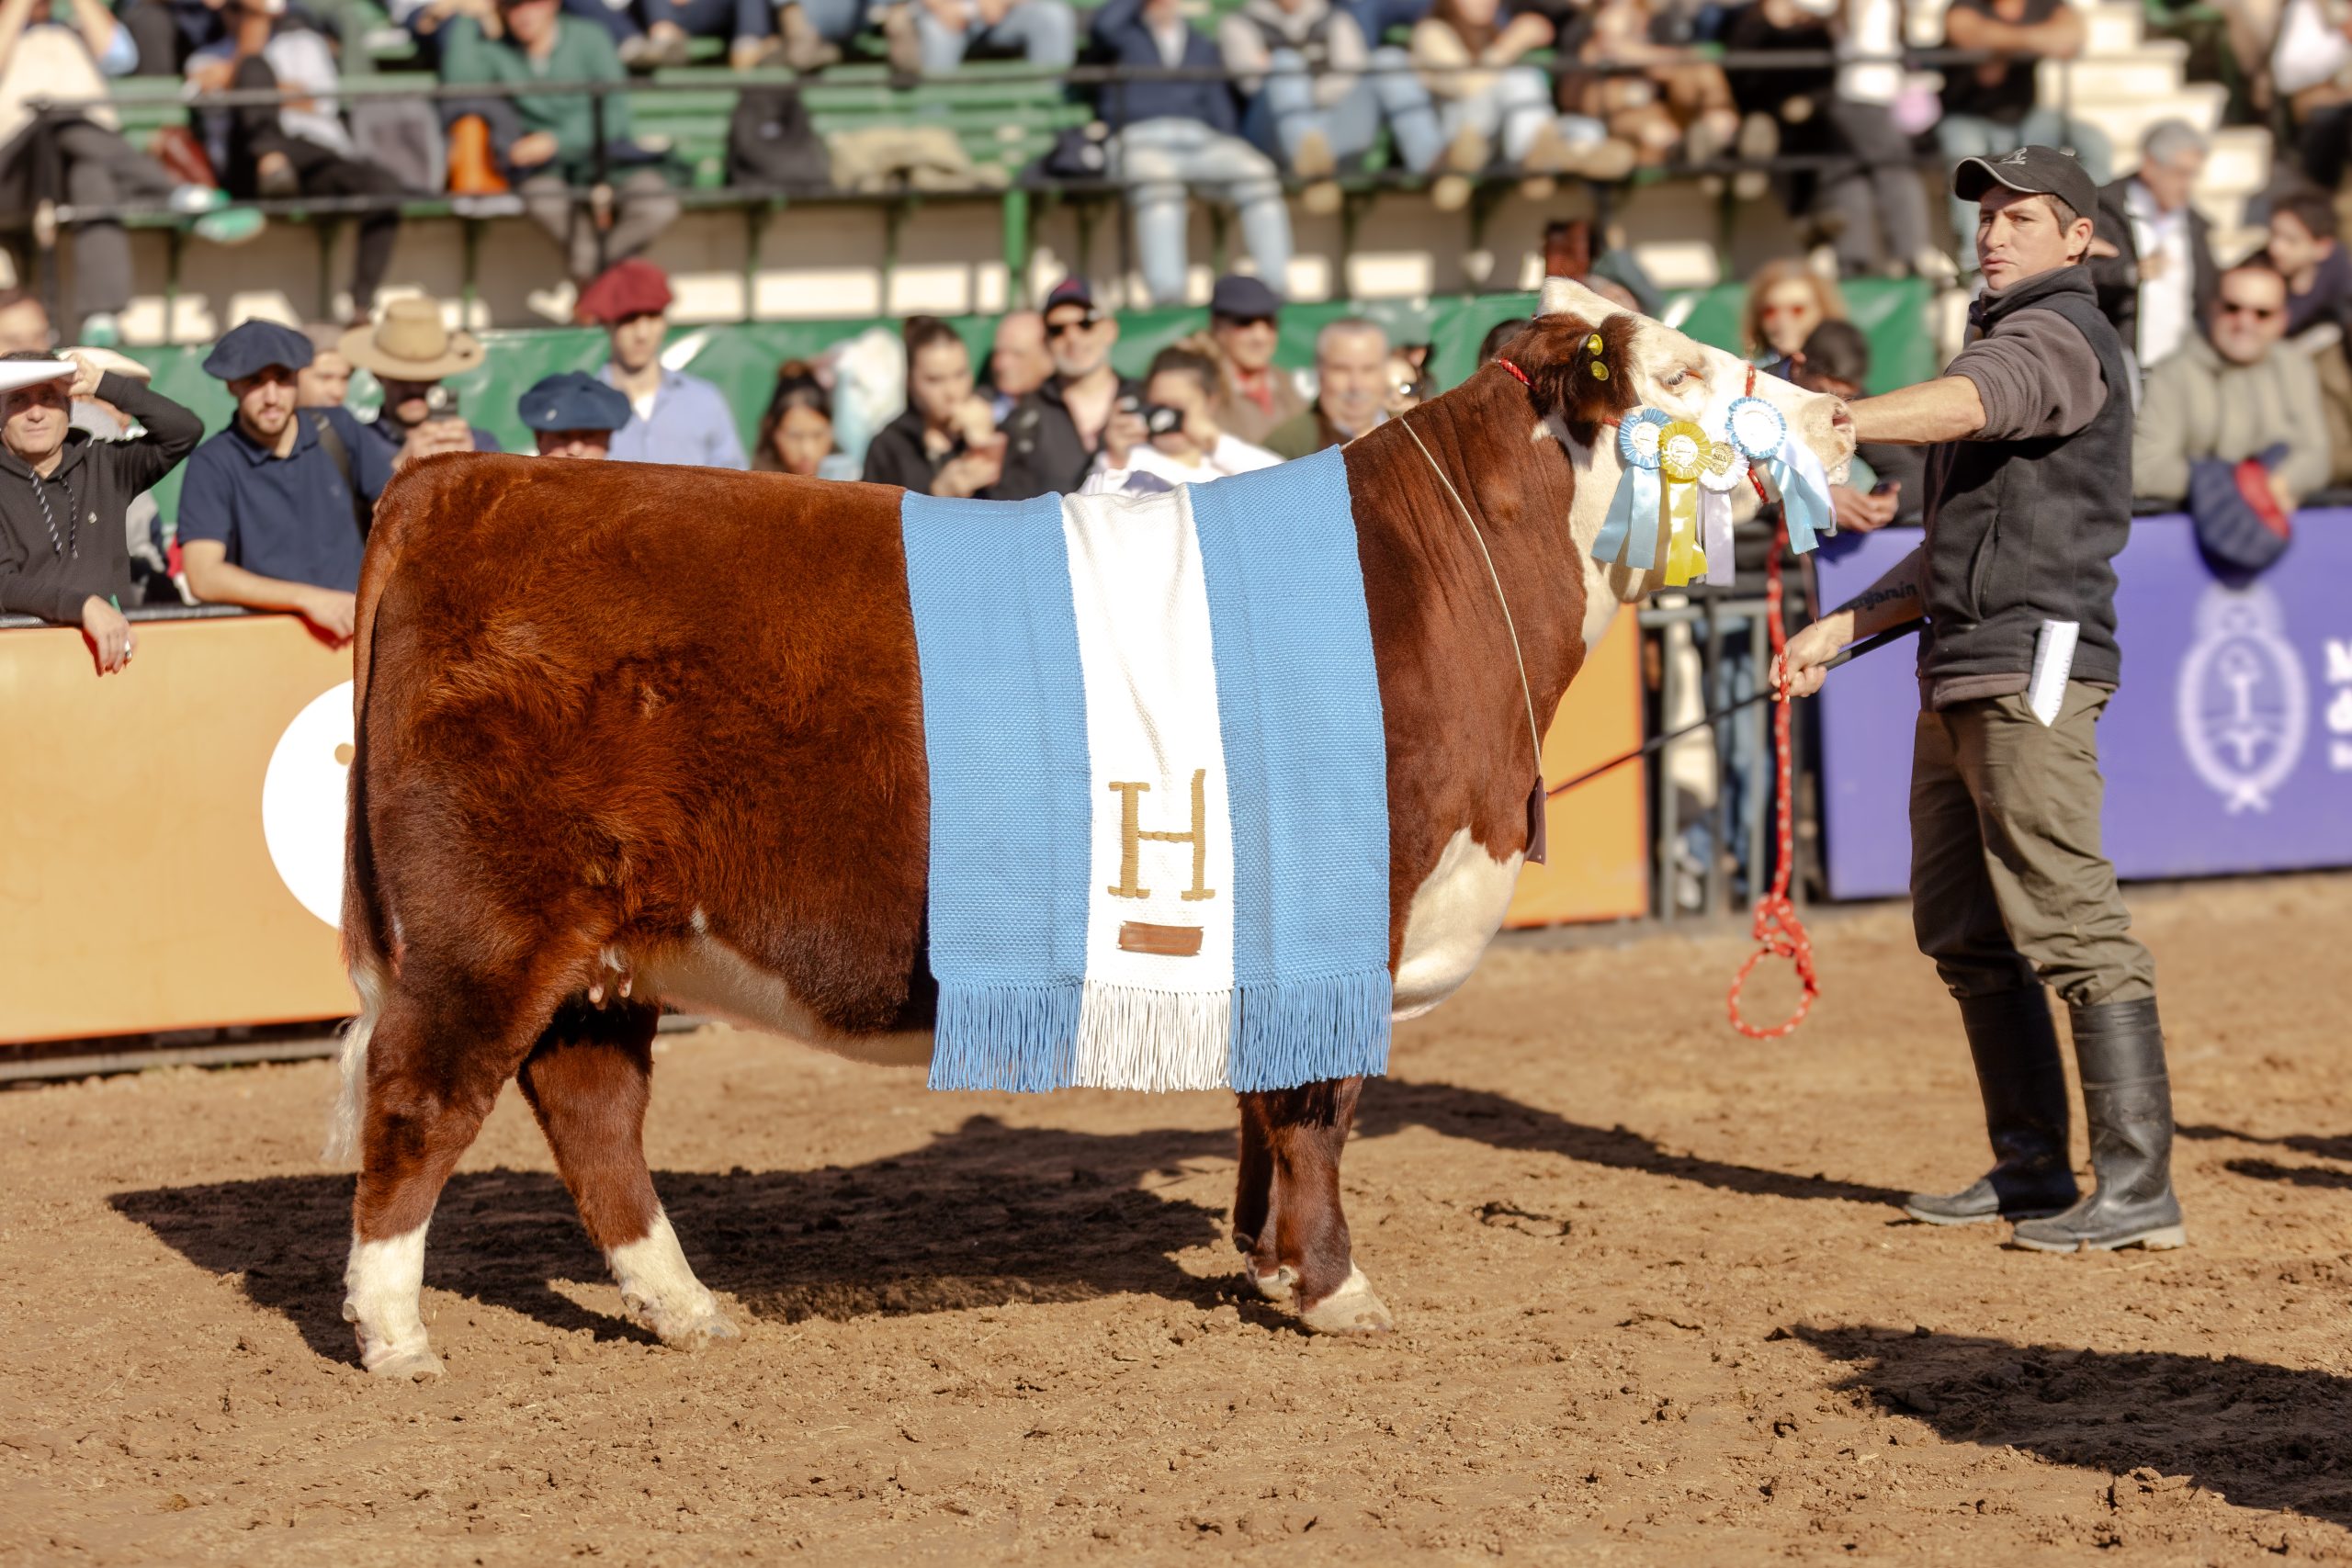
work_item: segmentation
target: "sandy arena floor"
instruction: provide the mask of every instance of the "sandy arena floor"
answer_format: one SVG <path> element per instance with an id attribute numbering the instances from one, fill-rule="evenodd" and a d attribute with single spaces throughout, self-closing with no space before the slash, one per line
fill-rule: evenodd
<path id="1" fill-rule="evenodd" d="M 441 1204 L 427 1267 L 427 1312 L 450 1375 L 436 1386 L 381 1386 L 359 1374 L 338 1308 L 351 1178 L 314 1166 L 330 1066 L 167 1072 L 1 1096 L 0 1559 L 21 1562 L 461 1563 L 614 1562 L 1338 1560 L 2059 1562 L 2120 1546 L 2131 1562 L 2352 1561 L 2352 1048 L 2342 934 L 2352 928 L 2352 876 L 2143 891 L 2135 901 L 2165 982 L 2191 1246 L 2186 1252 L 2052 1258 L 1894 1221 L 1898 1189 L 1971 1178 L 1984 1155 L 1964 1045 L 1899 908 L 1821 922 L 1826 1001 L 1793 1041 L 1755 1044 L 1724 1026 L 1721 994 L 1744 942 L 1660 938 L 1617 948 L 1500 947 L 1460 998 L 1399 1033 L 1393 1079 L 1373 1086 L 1345 1172 L 1358 1257 L 1401 1320 L 1374 1346 L 1313 1339 L 1240 1292 L 1226 1239 L 1235 1117 L 1221 1096 L 933 1097 L 918 1081 L 729 1032 L 672 1039 L 660 1061 L 650 1145 L 662 1191 L 703 1278 L 733 1303 L 746 1342 L 695 1359 L 663 1351 L 626 1323 L 525 1109 L 510 1091 Z"/>

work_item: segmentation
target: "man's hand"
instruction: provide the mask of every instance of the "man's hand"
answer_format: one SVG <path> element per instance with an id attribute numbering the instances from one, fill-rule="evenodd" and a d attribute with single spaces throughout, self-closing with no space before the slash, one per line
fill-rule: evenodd
<path id="1" fill-rule="evenodd" d="M 2291 490 L 2283 475 L 2277 471 L 2271 471 L 2267 476 L 2267 486 L 2281 513 L 2291 518 L 2297 509 L 2298 498 Z"/>
<path id="2" fill-rule="evenodd" d="M 298 612 L 321 631 L 327 634 L 338 647 L 351 639 L 356 626 L 356 596 L 352 593 L 328 589 L 313 588 L 306 591 L 297 605 Z"/>
<path id="3" fill-rule="evenodd" d="M 94 648 L 101 675 L 126 669 L 136 645 L 135 634 L 126 617 L 107 601 L 93 595 L 86 598 L 82 608 L 81 626 Z"/>
<path id="4" fill-rule="evenodd" d="M 997 434 L 992 409 L 988 400 L 975 394 L 967 398 L 954 412 L 949 422 L 955 433 L 967 447 L 978 448 L 987 446 Z"/>
<path id="5" fill-rule="evenodd" d="M 1007 440 L 1000 434 L 983 445 L 973 446 L 944 465 L 934 479 L 932 493 L 939 498 L 970 498 L 1001 480 Z"/>
<path id="6" fill-rule="evenodd" d="M 463 452 L 474 450 L 470 428 L 463 419 L 437 418 L 425 420 L 411 429 L 394 460 L 395 467 L 404 466 L 411 461 L 447 452 Z"/>
<path id="7" fill-rule="evenodd" d="M 1839 530 L 1859 533 L 1873 532 L 1891 524 L 1898 509 L 1899 491 L 1891 487 L 1885 494 L 1865 492 L 1843 485 L 1831 487 L 1834 515 Z"/>
<path id="8" fill-rule="evenodd" d="M 1140 412 L 1115 407 L 1104 427 L 1102 448 L 1107 466 L 1114 470 L 1125 470 L 1128 466 L 1133 448 L 1148 442 L 1148 429 Z"/>
<path id="9" fill-rule="evenodd" d="M 553 132 L 540 130 L 526 133 L 513 141 L 508 148 L 508 163 L 518 167 L 528 167 L 545 164 L 555 157 L 560 147 Z"/>
<path id="10" fill-rule="evenodd" d="M 106 372 L 93 356 L 75 350 L 69 350 L 62 355 L 76 367 L 69 389 L 69 397 L 73 399 L 86 399 L 94 397 L 99 381 Z"/>
<path id="11" fill-rule="evenodd" d="M 1786 695 L 1790 698 L 1814 695 L 1825 683 L 1827 671 L 1826 666 L 1852 638 L 1852 616 L 1839 611 L 1802 629 L 1789 639 L 1780 659 L 1775 661 L 1771 673 L 1775 700 L 1780 700 L 1784 677 Z"/>

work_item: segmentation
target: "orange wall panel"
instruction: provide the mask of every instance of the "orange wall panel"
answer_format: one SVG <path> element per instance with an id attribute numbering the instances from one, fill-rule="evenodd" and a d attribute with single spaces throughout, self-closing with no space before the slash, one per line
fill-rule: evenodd
<path id="1" fill-rule="evenodd" d="M 1644 917 L 1649 912 L 1644 764 L 1627 763 L 1550 801 L 1547 818 L 1548 863 L 1523 868 L 1505 923 L 1511 927 Z M 1636 616 L 1622 609 L 1561 702 L 1544 745 L 1545 778 L 1555 784 L 1633 749 L 1643 741 Z"/>

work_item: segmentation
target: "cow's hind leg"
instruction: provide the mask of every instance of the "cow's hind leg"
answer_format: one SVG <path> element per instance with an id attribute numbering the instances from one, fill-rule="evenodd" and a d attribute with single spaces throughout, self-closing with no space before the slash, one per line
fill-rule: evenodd
<path id="1" fill-rule="evenodd" d="M 1340 1163 L 1363 1081 L 1358 1077 L 1242 1095 L 1244 1181 L 1249 1170 L 1253 1120 L 1263 1141 L 1269 1192 L 1253 1247 L 1249 1247 L 1250 1272 L 1260 1290 L 1271 1299 L 1293 1304 L 1304 1325 L 1320 1333 L 1376 1334 L 1391 1330 L 1394 1320 L 1351 1258 L 1351 1239 L 1339 1189 Z M 1244 1217 L 1238 1205 L 1237 1233 Z"/>
<path id="2" fill-rule="evenodd" d="M 574 1000 L 560 1008 L 520 1069 L 519 1084 L 541 1125 L 592 1241 L 607 1258 L 628 1314 L 672 1347 L 689 1349 L 739 1337 L 738 1330 L 693 1272 L 655 1193 L 641 1145 L 643 1122 L 650 1097 L 652 1042 L 658 1022 L 658 1008 L 638 1003 L 593 1008 Z"/>
<path id="3" fill-rule="evenodd" d="M 472 988 L 447 987 L 435 994 L 458 998 L 439 1004 L 363 974 L 362 998 L 371 1004 L 353 1045 L 361 1055 L 346 1071 L 364 1074 L 364 1107 L 356 1120 L 361 1156 L 343 1316 L 355 1325 L 363 1367 L 379 1376 L 418 1378 L 439 1375 L 443 1366 L 429 1346 L 420 1306 L 426 1228 L 452 1168 L 473 1139 L 530 1040 L 520 1029 L 502 1032 L 468 1010 L 481 998 Z"/>

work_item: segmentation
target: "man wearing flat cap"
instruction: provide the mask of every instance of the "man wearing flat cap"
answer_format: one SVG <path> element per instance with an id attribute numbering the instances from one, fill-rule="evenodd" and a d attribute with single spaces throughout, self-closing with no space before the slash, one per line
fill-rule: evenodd
<path id="1" fill-rule="evenodd" d="M 602 325 L 608 333 L 611 354 L 600 378 L 624 395 L 635 416 L 616 434 L 610 456 L 617 459 L 744 469 L 748 465 L 730 407 L 714 384 L 664 367 L 660 358 L 667 326 L 666 312 L 673 299 L 665 274 L 650 263 L 632 258 L 607 270 L 582 291 L 574 311 L 580 321 Z"/>
<path id="2" fill-rule="evenodd" d="M 447 329 L 437 303 L 421 297 L 391 300 L 375 324 L 351 327 L 337 343 L 342 358 L 373 374 L 382 389 L 383 400 L 377 416 L 359 427 L 393 465 L 451 450 L 497 452 L 501 446 L 487 431 L 469 425 L 457 411 L 455 397 L 442 384 L 445 378 L 479 367 L 486 355 L 482 344 L 469 333 Z"/>
<path id="3" fill-rule="evenodd" d="M 389 479 L 393 467 L 385 444 L 368 436 L 343 408 L 299 408 L 298 373 L 311 361 L 313 346 L 304 334 L 274 322 L 250 321 L 224 334 L 204 363 L 206 372 L 225 383 L 237 406 L 232 424 L 199 446 L 190 459 L 179 502 L 178 533 L 187 588 L 201 601 L 300 614 L 337 644 L 350 638 L 362 547 L 374 502 Z"/>
<path id="4" fill-rule="evenodd" d="M 1216 279 L 1210 302 L 1210 333 L 1219 368 L 1219 385 L 1213 414 L 1222 429 L 1244 441 L 1261 445 L 1271 433 L 1307 411 L 1308 401 L 1290 374 L 1272 362 L 1279 341 L 1278 314 L 1283 301 L 1263 280 L 1248 275 L 1229 274 Z"/>
<path id="5" fill-rule="evenodd" d="M 570 371 L 543 378 L 522 395 L 517 409 L 521 421 L 534 431 L 537 455 L 546 457 L 603 460 L 608 457 L 614 433 L 628 423 L 633 414 L 626 395 L 584 372 Z"/>
<path id="6" fill-rule="evenodd" d="M 1914 919 L 1919 944 L 1960 1003 L 1996 1162 L 1982 1179 L 1955 1194 L 1913 1194 L 1905 1207 L 1915 1219 L 1945 1225 L 2014 1220 L 2013 1244 L 2040 1251 L 2179 1247 L 2186 1236 L 2168 1174 L 2173 1121 L 2151 955 L 2136 939 L 2102 844 L 2096 724 L 2121 675 L 2111 560 L 2129 539 L 2133 421 L 2131 373 L 2117 333 L 2100 312 L 2089 266 L 2097 196 L 2091 178 L 2068 153 L 2031 144 L 1994 159 L 1963 159 L 1954 173 L 1954 195 L 1978 206 L 1976 242 L 1985 288 L 1971 309 L 1971 341 L 1939 379 L 1851 405 L 1858 440 L 1929 446 L 1923 545 L 1861 594 L 1790 640 L 1784 660 L 1789 690 L 1804 695 L 1820 688 L 1826 661 L 1848 642 L 1924 617 L 1910 806 Z M 2065 1002 L 2084 1093 L 2096 1191 L 2081 1198 L 2067 1152 L 2071 1104 L 2045 986 Z"/>

